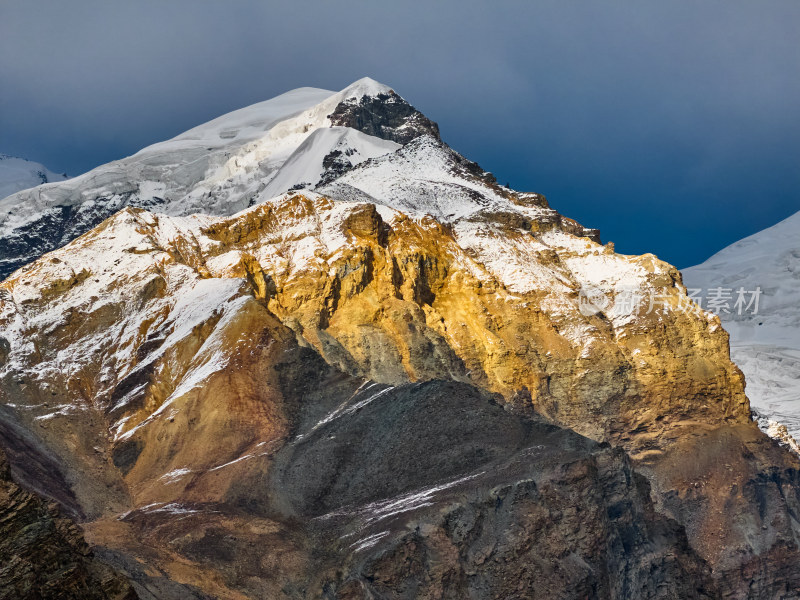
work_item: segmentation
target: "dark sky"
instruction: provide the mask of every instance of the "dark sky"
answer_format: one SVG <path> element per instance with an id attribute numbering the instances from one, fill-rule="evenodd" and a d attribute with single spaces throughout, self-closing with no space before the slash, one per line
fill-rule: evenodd
<path id="1" fill-rule="evenodd" d="M 682 268 L 700 262 L 722 247 L 800 210 L 800 3 L 796 0 L 678 0 L 482 2 L 351 0 L 272 2 L 236 0 L 38 1 L 0 2 L 0 152 L 26 157 L 73 175 L 167 138 L 215 116 L 303 85 L 338 90 L 366 75 L 388 84 L 439 124 L 446 142 L 516 188 L 544 193 L 560 212 L 597 228 L 624 253 L 652 252 Z"/>

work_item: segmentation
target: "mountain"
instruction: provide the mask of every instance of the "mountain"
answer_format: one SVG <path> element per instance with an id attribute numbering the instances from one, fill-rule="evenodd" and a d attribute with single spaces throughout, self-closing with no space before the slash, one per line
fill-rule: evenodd
<path id="1" fill-rule="evenodd" d="M 719 317 L 695 309 L 676 269 L 651 255 L 625 256 L 600 243 L 598 232 L 561 215 L 539 194 L 509 189 L 442 141 L 437 126 L 385 85 L 363 79 L 339 93 L 305 89 L 238 111 L 78 178 L 5 199 L 5 265 L 20 265 L 0 285 L 0 438 L 18 484 L 57 501 L 81 526 L 96 555 L 130 578 L 141 598 L 430 598 L 435 597 L 650 598 L 791 598 L 800 585 L 800 459 L 757 429 Z"/>
<path id="2" fill-rule="evenodd" d="M 700 265 L 684 270 L 683 275 L 687 286 L 705 290 L 723 289 L 730 299 L 720 312 L 720 317 L 731 337 L 731 356 L 745 374 L 748 396 L 768 427 L 772 427 L 780 434 L 780 424 L 784 424 L 792 438 L 800 439 L 800 308 L 800 211 L 777 224 L 731 245 L 717 253 Z M 738 290 L 744 290 L 746 304 L 737 307 Z"/>
<path id="3" fill-rule="evenodd" d="M 19 191 L 24 190 L 48 183 L 63 181 L 67 179 L 66 175 L 54 173 L 39 163 L 8 155 L 0 154 L 0 200 Z"/>

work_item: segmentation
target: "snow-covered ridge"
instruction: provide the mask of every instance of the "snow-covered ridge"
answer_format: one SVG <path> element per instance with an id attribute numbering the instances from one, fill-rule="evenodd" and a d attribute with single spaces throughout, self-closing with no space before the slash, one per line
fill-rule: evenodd
<path id="1" fill-rule="evenodd" d="M 41 212 L 56 205 L 73 205 L 90 201 L 91 197 L 106 198 L 119 194 L 132 194 L 136 203 L 158 202 L 161 212 L 176 215 L 199 213 L 227 215 L 246 207 L 256 192 L 261 190 L 276 174 L 286 159 L 317 129 L 330 126 L 328 116 L 340 102 L 361 93 L 378 93 L 389 89 L 371 80 L 360 80 L 337 93 L 315 88 L 299 88 L 272 99 L 224 115 L 166 141 L 148 146 L 130 157 L 101 166 L 58 187 L 52 187 L 38 194 L 10 198 L 0 203 L 0 226 L 5 230 L 20 226 Z M 23 214 L 10 215 L 12 208 L 23 208 Z"/>
<path id="2" fill-rule="evenodd" d="M 0 153 L 0 200 L 17 192 L 48 183 L 67 180 L 66 174 L 58 174 L 48 169 L 40 163 Z"/>
<path id="3" fill-rule="evenodd" d="M 463 244 L 484 257 L 500 277 L 510 275 L 509 288 L 527 292 L 552 279 L 538 271 L 537 248 L 527 237 L 521 245 L 503 243 L 507 228 L 543 230 L 562 220 L 537 194 L 522 194 L 497 185 L 493 176 L 448 147 L 438 136 L 438 127 L 389 88 L 366 77 L 336 93 L 313 88 L 302 88 L 209 121 L 165 142 L 149 146 L 128 158 L 105 165 L 72 180 L 0 200 L 0 277 L 79 236 L 125 206 L 134 206 L 175 217 L 203 214 L 225 217 L 278 198 L 291 189 L 317 193 L 337 202 L 368 202 L 416 217 L 428 215 L 440 223 L 452 225 Z M 593 233 L 575 224 L 570 233 L 592 237 Z M 488 223 L 500 220 L 511 224 L 499 228 Z"/>
<path id="4" fill-rule="evenodd" d="M 721 288 L 730 299 L 720 317 L 731 338 L 731 353 L 733 359 L 745 374 L 749 399 L 765 418 L 782 422 L 793 437 L 800 439 L 800 211 L 773 226 L 728 246 L 701 264 L 683 271 L 684 281 L 688 287 L 707 291 Z M 735 306 L 739 288 L 748 293 L 747 300 L 752 299 L 752 292 L 760 291 L 757 312 L 754 305 L 741 310 Z"/>
<path id="5" fill-rule="evenodd" d="M 333 91 L 315 88 L 299 88 L 285 93 L 271 99 L 261 102 L 227 113 L 195 127 L 168 140 L 145 147 L 135 154 L 144 154 L 180 148 L 181 143 L 191 147 L 197 142 L 219 146 L 229 146 L 232 140 L 246 141 L 260 138 L 277 123 L 300 113 L 334 95 Z"/>
<path id="6" fill-rule="evenodd" d="M 266 101 L 226 114 L 166 141 L 148 146 L 132 156 L 103 165 L 69 181 L 14 194 L 0 201 L 0 278 L 45 252 L 64 245 L 126 205 L 150 208 L 175 216 L 195 214 L 231 215 L 247 207 L 298 186 L 315 186 L 326 172 L 325 157 L 337 151 L 349 158 L 334 165 L 340 170 L 400 147 L 394 143 L 354 130 L 325 134 L 315 133 L 333 127 L 329 117 L 340 104 L 371 95 L 389 98 L 390 88 L 366 77 L 338 92 L 313 88 L 300 88 Z M 404 101 L 392 93 L 392 102 Z"/>
<path id="7" fill-rule="evenodd" d="M 290 189 L 312 189 L 322 180 L 330 166 L 326 164 L 326 157 L 340 158 L 340 163 L 348 168 L 359 164 L 366 160 L 393 152 L 401 147 L 397 143 L 367 135 L 353 129 L 343 127 L 317 128 L 283 162 L 280 168 L 255 200 L 256 204 L 277 196 Z"/>

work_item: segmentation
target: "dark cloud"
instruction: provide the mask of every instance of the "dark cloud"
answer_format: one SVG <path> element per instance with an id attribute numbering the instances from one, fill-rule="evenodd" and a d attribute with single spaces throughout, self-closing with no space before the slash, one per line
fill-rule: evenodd
<path id="1" fill-rule="evenodd" d="M 189 0 L 120 2 L 79 0 L 67 3 L 34 1 L 0 4 L 0 151 L 28 157 L 73 174 L 128 154 L 220 114 L 303 85 L 339 89 L 366 74 L 389 84 L 440 124 L 445 140 L 516 187 L 544 192 L 557 209 L 603 231 L 623 252 L 652 252 L 683 267 L 700 261 L 722 246 L 800 210 L 800 38 L 800 4 L 796 0 L 642 1 L 435 2 L 303 1 L 286 2 Z"/>

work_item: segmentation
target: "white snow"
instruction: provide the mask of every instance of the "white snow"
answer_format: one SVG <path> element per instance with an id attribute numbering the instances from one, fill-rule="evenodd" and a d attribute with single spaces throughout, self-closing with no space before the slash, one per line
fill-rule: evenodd
<path id="1" fill-rule="evenodd" d="M 168 141 L 152 145 L 141 150 L 138 154 L 149 153 L 156 149 L 166 151 L 183 148 L 185 142 L 193 142 L 185 146 L 195 147 L 194 142 L 227 146 L 230 139 L 247 140 L 259 139 L 267 131 L 280 122 L 302 112 L 332 96 L 335 92 L 318 88 L 304 87 L 290 91 L 273 98 L 223 115 L 187 131 Z"/>
<path id="2" fill-rule="evenodd" d="M 229 299 L 237 294 L 242 289 L 242 281 L 237 279 L 202 279 L 194 282 L 193 285 L 184 287 L 180 296 L 172 309 L 169 319 L 165 324 L 173 329 L 164 343 L 164 347 L 169 347 L 191 334 L 192 330 L 216 312 L 223 312 L 228 306 Z M 236 298 L 232 301 L 233 305 L 240 303 L 243 298 Z"/>
<path id="3" fill-rule="evenodd" d="M 708 290 L 720 287 L 733 290 L 728 313 L 720 313 L 723 326 L 730 333 L 732 357 L 745 374 L 747 394 L 753 406 L 765 416 L 786 425 L 791 436 L 800 439 L 800 211 L 777 224 L 728 246 L 700 265 L 683 270 L 684 282 L 688 288 L 702 289 L 707 296 Z M 750 292 L 759 289 L 763 292 L 759 300 L 758 312 L 743 310 L 741 315 L 733 308 L 738 288 Z"/>
<path id="4" fill-rule="evenodd" d="M 247 460 L 256 456 L 255 454 L 247 454 L 238 458 L 220 465 L 214 467 L 208 470 L 209 472 L 213 472 L 243 461 Z"/>
<path id="5" fill-rule="evenodd" d="M 365 530 L 395 515 L 409 512 L 434 505 L 436 496 L 442 492 L 482 476 L 486 471 L 482 471 L 436 485 L 406 493 L 398 496 L 377 501 L 361 506 L 347 507 L 315 518 L 321 520 L 326 520 L 339 517 L 356 517 L 357 531 L 344 537 L 361 533 Z M 362 537 L 349 546 L 357 551 L 370 547 L 389 534 L 388 530 Z"/>
<path id="6" fill-rule="evenodd" d="M 19 191 L 28 189 L 42 184 L 67 180 L 65 175 L 52 172 L 40 163 L 0 153 L 0 200 Z"/>
<path id="7" fill-rule="evenodd" d="M 489 223 L 477 222 L 467 219 L 460 219 L 454 223 L 453 228 L 459 246 L 469 252 L 475 261 L 482 265 L 510 292 L 520 294 L 539 292 L 557 295 L 562 295 L 569 292 L 572 286 L 568 272 L 563 272 L 549 265 L 545 267 L 538 253 L 549 250 L 549 246 L 529 233 L 520 231 L 518 236 L 512 237 L 505 231 L 499 231 Z M 479 279 L 483 279 L 480 273 L 475 273 Z"/>
<path id="8" fill-rule="evenodd" d="M 134 432 L 153 422 L 166 412 L 180 398 L 201 385 L 215 373 L 222 371 L 228 366 L 229 357 L 222 348 L 221 337 L 227 323 L 235 317 L 241 307 L 250 300 L 250 296 L 238 294 L 242 291 L 242 279 L 201 279 L 181 290 L 178 302 L 172 309 L 169 319 L 164 323 L 164 327 L 171 328 L 171 332 L 160 348 L 149 356 L 147 360 L 137 365 L 137 369 L 148 365 L 162 356 L 171 348 L 191 334 L 195 328 L 217 314 L 221 315 L 219 322 L 189 363 L 188 369 L 167 399 L 150 415 L 143 421 L 127 431 L 119 430 L 116 439 L 125 439 L 132 436 Z"/>
<path id="9" fill-rule="evenodd" d="M 368 135 L 347 127 L 318 128 L 301 143 L 285 161 L 275 175 L 259 194 L 259 198 L 263 200 L 275 197 L 293 187 L 300 185 L 310 189 L 319 183 L 324 172 L 323 163 L 324 157 L 335 150 L 345 154 L 351 164 L 356 165 L 368 159 L 377 157 L 394 151 L 400 148 L 399 144 Z"/>
<path id="10" fill-rule="evenodd" d="M 357 100 L 364 96 L 376 97 L 382 94 L 386 94 L 392 91 L 391 88 L 369 77 L 365 77 L 356 81 L 340 92 L 340 101 L 350 100 L 353 99 Z"/>
<path id="11" fill-rule="evenodd" d="M 354 548 L 354 551 L 357 552 L 367 549 L 377 544 L 380 540 L 389 535 L 390 531 L 383 531 L 375 534 L 370 535 L 355 542 L 351 544 L 351 548 Z"/>
<path id="12" fill-rule="evenodd" d="M 333 411 L 327 415 L 312 427 L 309 433 L 313 432 L 336 419 L 352 414 L 394 389 L 394 386 L 389 386 L 377 392 L 368 395 L 354 404 L 349 404 L 358 396 L 372 389 L 380 384 L 372 382 L 365 387 L 363 383 L 354 394 Z M 307 434 L 302 434 L 297 437 L 298 441 L 304 438 Z"/>
<path id="13" fill-rule="evenodd" d="M 343 175 L 330 185 L 322 187 L 316 191 L 337 199 L 362 201 L 369 200 L 409 214 L 429 214 L 443 222 L 450 222 L 488 208 L 507 207 L 510 203 L 489 186 L 476 179 L 458 176 L 453 151 L 428 135 L 416 139 L 397 151 L 367 162 Z"/>
<path id="14" fill-rule="evenodd" d="M 324 148 L 315 149 L 312 141 L 295 157 L 295 153 L 317 130 L 331 127 L 328 116 L 343 101 L 386 92 L 389 88 L 367 78 L 358 81 L 339 92 L 312 88 L 301 88 L 219 117 L 166 141 L 151 145 L 131 156 L 99 167 L 73 179 L 14 194 L 0 201 L 0 236 L 13 236 L 18 228 L 39 219 L 57 206 L 81 205 L 80 212 L 108 214 L 128 203 L 143 205 L 157 204 L 159 211 L 174 216 L 201 213 L 219 215 L 230 215 L 253 204 L 258 195 L 262 200 L 301 183 L 316 185 L 325 145 L 330 150 L 340 143 L 354 151 L 354 163 L 394 150 L 397 145 L 356 132 L 338 135 L 338 141 L 322 134 L 318 139 Z M 293 164 L 282 172 L 282 166 L 293 156 Z M 275 177 L 280 177 L 264 195 L 265 188 Z M 110 211 L 100 211 L 108 205 Z M 303 180 L 292 180 L 293 175 Z"/>
<path id="15" fill-rule="evenodd" d="M 192 470 L 187 468 L 179 468 L 171 471 L 161 476 L 159 480 L 167 484 L 171 484 L 176 483 L 182 479 L 186 476 L 192 473 Z"/>
<path id="16" fill-rule="evenodd" d="M 406 493 L 395 497 L 377 501 L 358 507 L 340 510 L 318 517 L 322 520 L 345 515 L 357 515 L 360 519 L 362 529 L 369 527 L 394 515 L 410 512 L 433 504 L 435 498 L 439 493 L 479 477 L 486 472 L 482 471 L 436 485 Z"/>
<path id="17" fill-rule="evenodd" d="M 259 211 L 273 207 L 278 226 L 262 231 L 263 235 L 240 248 L 257 258 L 262 267 L 274 276 L 289 277 L 312 269 L 326 271 L 338 252 L 349 243 L 349 235 L 344 232 L 344 222 L 361 203 L 355 202 L 335 202 L 305 190 L 297 194 L 285 194 L 267 201 L 251 210 Z M 237 250 L 218 254 L 208 259 L 206 265 L 214 276 L 225 276 L 241 261 L 241 252 Z M 392 219 L 397 213 L 385 207 L 387 218 Z M 207 240 L 197 235 L 201 247 L 207 247 Z M 248 210 L 231 217 L 235 219 L 245 215 Z M 285 251 L 291 246 L 291 252 Z"/>
<path id="18" fill-rule="evenodd" d="M 164 513 L 172 515 L 187 515 L 196 514 L 202 511 L 189 508 L 181 504 L 175 502 L 169 503 L 157 502 L 138 509 L 142 512 L 149 513 Z"/>

